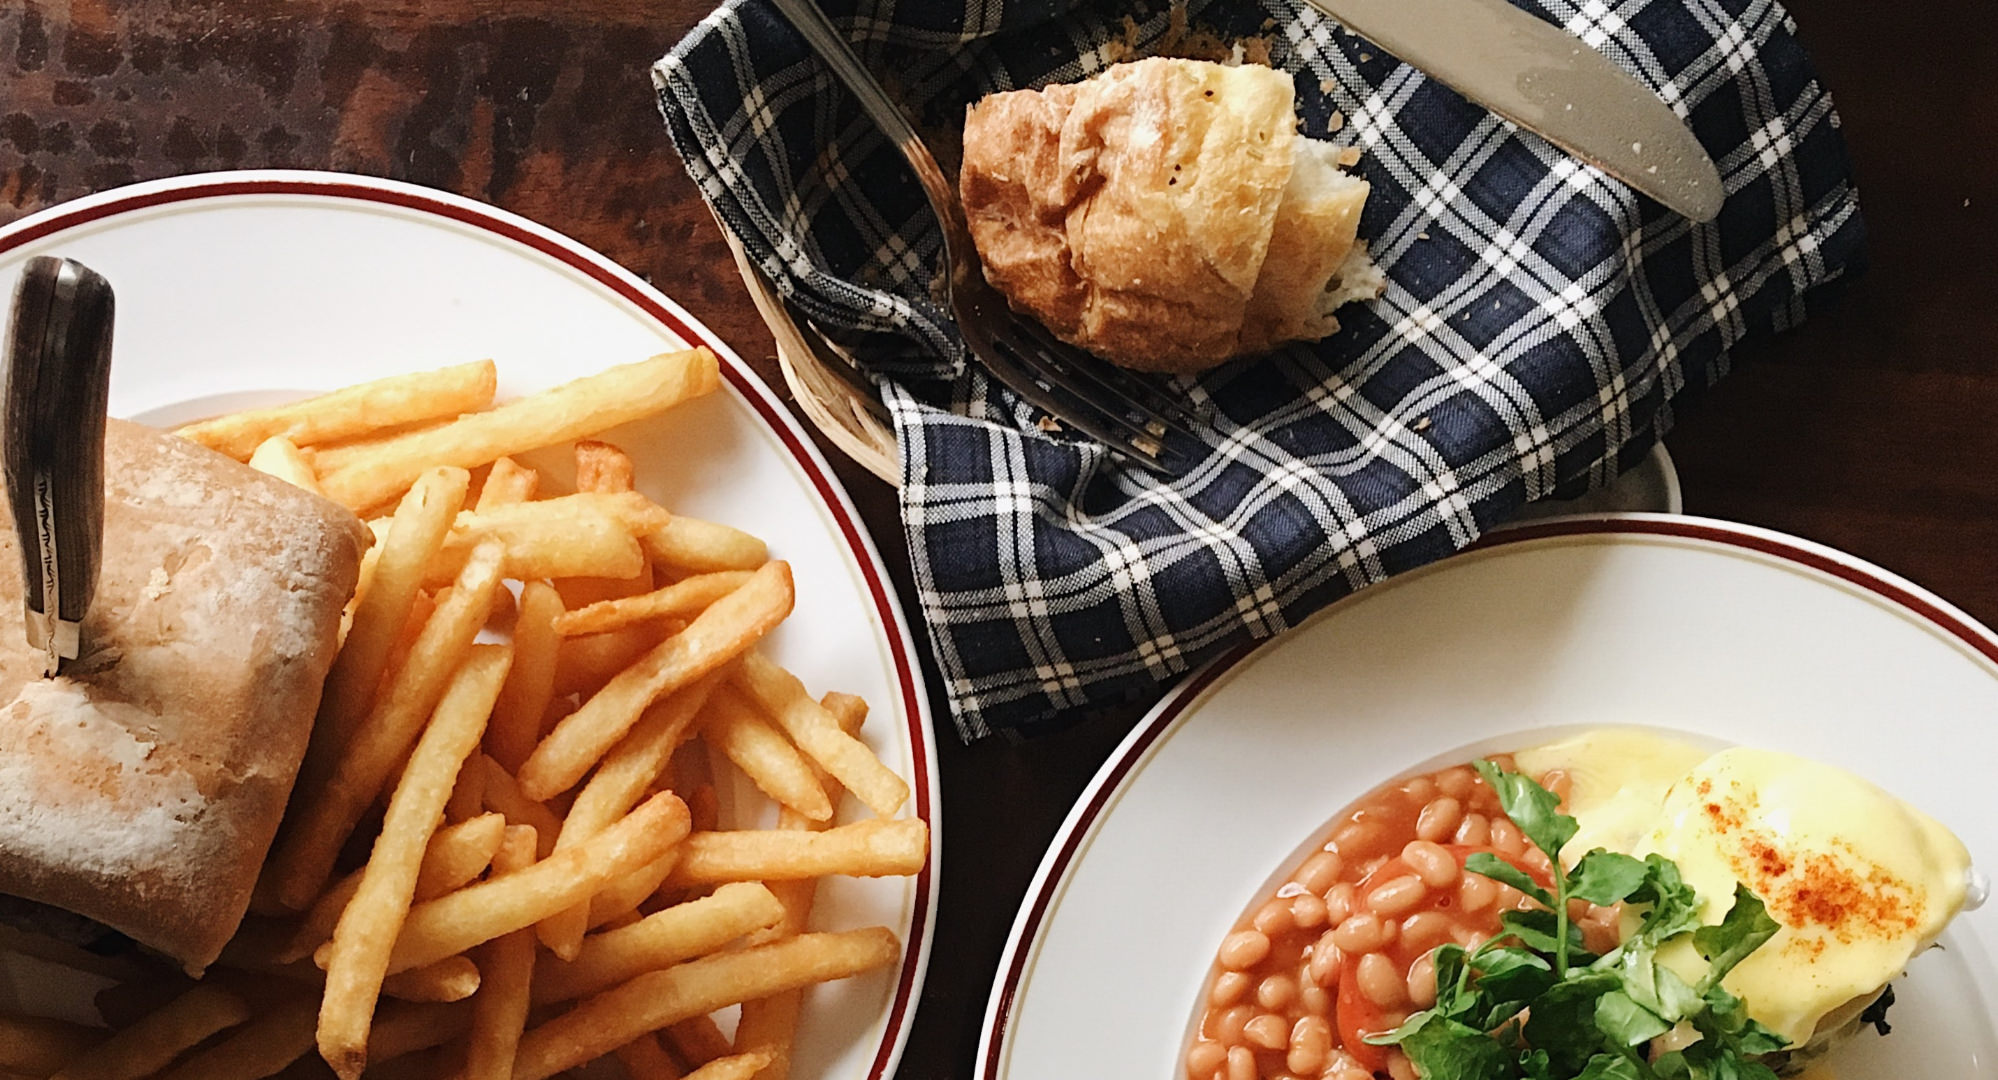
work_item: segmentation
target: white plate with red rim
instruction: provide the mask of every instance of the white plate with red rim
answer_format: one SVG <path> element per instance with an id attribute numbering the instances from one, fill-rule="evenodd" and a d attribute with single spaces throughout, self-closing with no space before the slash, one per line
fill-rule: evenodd
<path id="1" fill-rule="evenodd" d="M 199 175 L 127 187 L 51 208 L 0 230 L 0 279 L 9 291 L 25 259 L 46 254 L 75 258 L 108 277 L 117 295 L 111 412 L 162 426 L 402 372 L 491 357 L 506 399 L 673 348 L 704 344 L 721 358 L 723 391 L 607 435 L 634 456 L 642 490 L 675 510 L 749 529 L 794 566 L 796 611 L 768 640 L 771 652 L 816 691 L 839 689 L 863 695 L 873 708 L 862 735 L 887 764 L 912 783 L 909 812 L 930 822 L 934 850 L 929 868 L 914 878 L 828 880 L 813 915 L 822 929 L 887 925 L 905 942 L 898 967 L 812 990 L 799 1030 L 795 1077 L 879 1080 L 892 1075 L 913 1017 L 935 918 L 939 809 L 934 747 L 917 653 L 880 559 L 841 486 L 797 422 L 739 357 L 675 303 L 618 265 L 560 234 L 484 204 L 416 186 L 344 174 L 264 171 Z M 41 966 L 14 959 L 0 974 L 0 1004 L 44 1012 L 75 1011 Z M 558 485 L 568 483 L 565 449 L 531 455 Z"/>
<path id="2" fill-rule="evenodd" d="M 1871 779 L 1951 826 L 1987 874 L 1998 865 L 1998 818 L 1989 801 L 1998 757 L 1998 637 L 1929 592 L 1845 554 L 1766 530 L 1697 518 L 1630 514 L 1521 525 L 1464 554 L 1359 593 L 1272 642 L 1226 656 L 1187 680 L 1131 732 L 1077 802 L 1031 884 L 1000 965 L 974 1070 L 978 1080 L 1186 1077 L 1182 1056 L 1219 941 L 1317 841 L 1342 809 L 1385 781 L 1592 727 L 1627 725 L 1666 729 L 1698 740 L 1766 746 L 1837 764 Z M 1898 983 L 1890 1037 L 1866 1033 L 1832 1055 L 1837 1080 L 1895 1080 L 1907 1076 L 1998 1079 L 1998 903 L 1964 914 Z"/>

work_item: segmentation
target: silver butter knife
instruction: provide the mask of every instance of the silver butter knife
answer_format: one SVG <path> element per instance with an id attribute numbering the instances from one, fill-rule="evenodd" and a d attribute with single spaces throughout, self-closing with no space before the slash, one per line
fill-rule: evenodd
<path id="1" fill-rule="evenodd" d="M 1718 217 L 1725 195 L 1715 164 L 1682 120 L 1653 92 L 1564 29 L 1537 18 L 1502 0 L 1307 0 L 1313 6 L 1356 33 L 1466 97 L 1698 223 Z"/>
<path id="2" fill-rule="evenodd" d="M 114 302 L 108 281 L 81 264 L 67 259 L 36 257 L 26 264 L 16 290 L 7 334 L 3 416 L 5 428 L 0 444 L 5 483 L 23 566 L 22 592 L 28 641 L 47 656 L 47 677 L 58 674 L 63 660 L 75 660 L 82 651 L 81 627 L 96 588 L 101 556 L 104 497 L 104 449 Z"/>

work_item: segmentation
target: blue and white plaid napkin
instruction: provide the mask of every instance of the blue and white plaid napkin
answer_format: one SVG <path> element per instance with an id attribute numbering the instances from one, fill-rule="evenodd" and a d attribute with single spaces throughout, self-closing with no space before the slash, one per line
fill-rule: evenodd
<path id="1" fill-rule="evenodd" d="M 893 410 L 903 455 L 902 511 L 923 609 L 961 736 L 1041 729 L 1080 708 L 1143 695 L 1233 645 L 1279 632 L 1349 592 L 1459 550 L 1536 498 L 1580 493 L 1636 462 L 1672 423 L 1673 410 L 1720 379 L 1735 341 L 1797 324 L 1809 291 L 1858 268 L 1864 232 L 1835 114 L 1782 8 L 1768 0 L 1515 0 L 1633 72 L 1690 121 L 1722 172 L 1729 198 L 1718 223 L 1697 227 L 1479 108 L 1294 0 L 1189 0 L 1177 16 L 1168 1 L 824 0 L 862 56 L 949 150 L 966 103 L 990 92 L 1078 79 L 1159 42 L 1180 24 L 1267 41 L 1273 64 L 1294 73 L 1304 133 L 1361 148 L 1359 170 L 1374 186 L 1360 229 L 1392 283 L 1376 303 L 1342 310 L 1343 331 L 1326 341 L 1227 366 L 1183 385 L 1214 417 L 1189 471 L 1165 480 L 1037 426 L 1038 414 L 968 365 L 946 312 L 931 297 L 941 237 L 901 158 L 762 0 L 728 0 L 657 64 L 655 79 L 672 138 L 704 195 L 777 285 L 821 324 L 849 335 Z"/>

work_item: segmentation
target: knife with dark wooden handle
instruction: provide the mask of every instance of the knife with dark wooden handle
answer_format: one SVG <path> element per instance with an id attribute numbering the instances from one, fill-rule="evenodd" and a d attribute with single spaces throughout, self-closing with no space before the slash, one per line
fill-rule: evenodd
<path id="1" fill-rule="evenodd" d="M 4 433 L 0 433 L 6 488 L 21 553 L 26 629 L 30 645 L 47 653 L 47 676 L 59 674 L 62 661 L 76 659 L 82 650 L 81 627 L 95 590 L 102 554 L 105 428 L 115 300 L 107 280 L 74 260 L 43 256 L 29 260 L 17 285 L 8 329 L 4 391 Z"/>

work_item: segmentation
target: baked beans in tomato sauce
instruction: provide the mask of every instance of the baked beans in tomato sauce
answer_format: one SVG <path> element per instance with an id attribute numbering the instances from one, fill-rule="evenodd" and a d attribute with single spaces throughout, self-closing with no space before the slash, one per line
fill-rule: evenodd
<path id="1" fill-rule="evenodd" d="M 1249 910 L 1222 942 L 1185 1066 L 1188 1080 L 1415 1080 L 1415 1071 L 1401 1050 L 1364 1043 L 1364 1036 L 1392 1029 L 1435 1000 L 1433 950 L 1450 941 L 1471 949 L 1501 931 L 1500 912 L 1536 903 L 1514 888 L 1462 869 L 1467 854 L 1490 851 L 1547 885 L 1553 867 L 1500 810 L 1496 795 L 1468 764 L 1384 785 L 1366 796 L 1332 824 L 1324 842 Z M 1615 944 L 1618 912 L 1577 902 L 1572 914 L 1598 952 Z M 1566 779 L 1556 771 L 1538 779 L 1565 799 Z M 1491 759 L 1510 771 L 1515 765 L 1507 755 Z"/>

